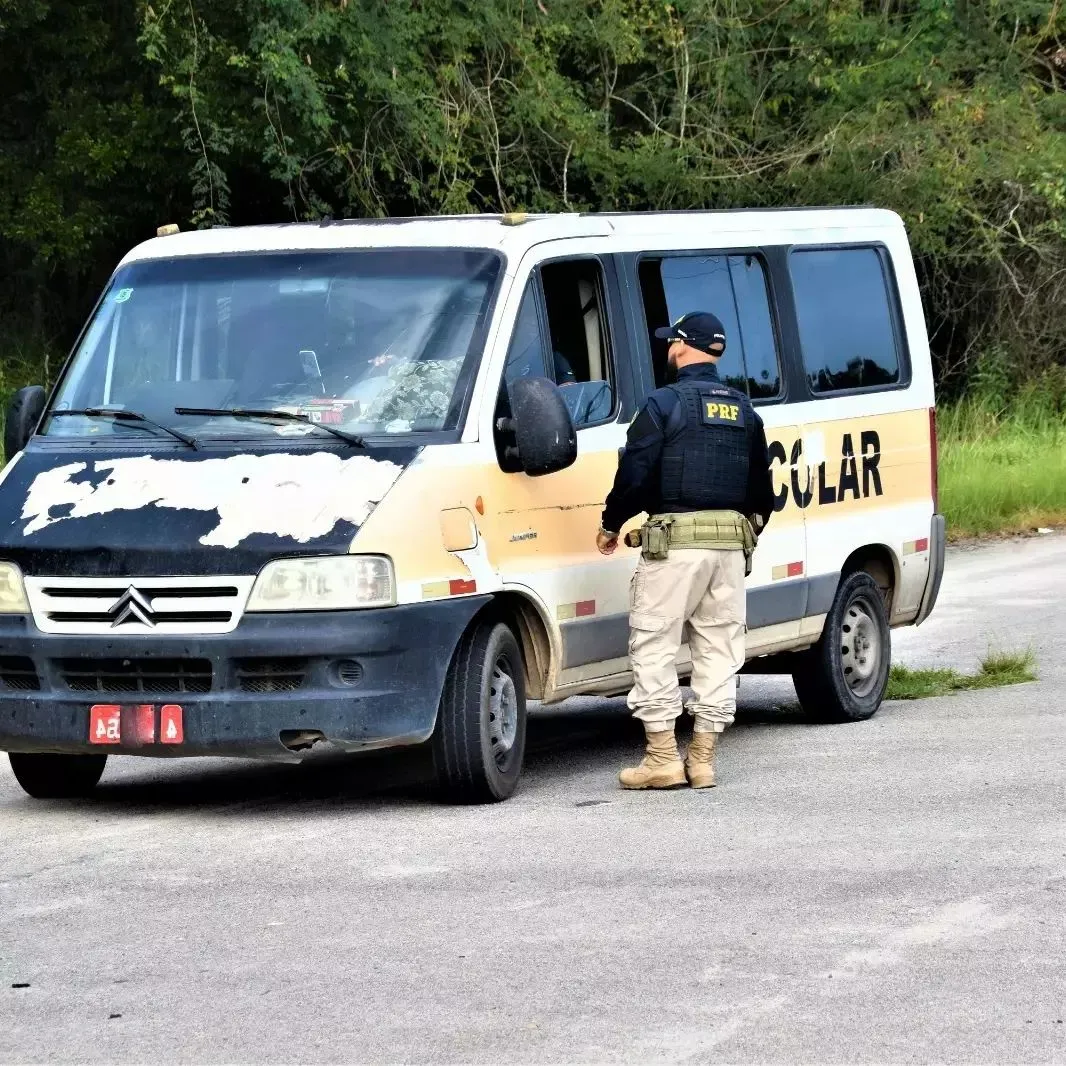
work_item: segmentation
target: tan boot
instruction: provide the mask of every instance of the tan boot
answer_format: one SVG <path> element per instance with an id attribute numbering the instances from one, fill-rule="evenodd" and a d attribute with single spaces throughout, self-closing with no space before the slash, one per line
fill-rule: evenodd
<path id="1" fill-rule="evenodd" d="M 618 776 L 623 789 L 668 789 L 686 786 L 684 767 L 678 751 L 673 728 L 665 730 L 646 733 L 646 753 L 639 766 L 623 769 Z"/>
<path id="2" fill-rule="evenodd" d="M 692 788 L 706 788 L 715 786 L 715 777 L 713 763 L 713 756 L 718 734 L 713 732 L 695 732 L 689 746 L 684 766 L 687 778 Z"/>

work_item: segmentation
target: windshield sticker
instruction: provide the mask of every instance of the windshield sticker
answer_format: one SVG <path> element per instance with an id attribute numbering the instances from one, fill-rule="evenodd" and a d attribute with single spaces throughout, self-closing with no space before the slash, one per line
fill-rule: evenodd
<path id="1" fill-rule="evenodd" d="M 178 510 L 217 511 L 218 523 L 199 540 L 206 546 L 234 548 L 253 535 L 270 534 L 304 543 L 328 535 L 341 520 L 360 527 L 402 473 L 402 465 L 361 455 L 345 459 L 330 451 L 306 454 L 233 455 L 226 458 L 188 461 L 142 456 L 66 464 L 38 474 L 30 485 L 22 511 L 23 535 L 30 535 L 62 521 L 152 507 Z"/>
<path id="2" fill-rule="evenodd" d="M 359 411 L 359 403 L 342 399 L 325 397 L 321 399 L 311 399 L 297 408 L 295 412 L 309 418 L 315 424 L 331 424 L 338 425 L 354 419 Z"/>
<path id="3" fill-rule="evenodd" d="M 133 294 L 133 288 L 121 288 L 115 295 L 114 302 L 119 304 L 127 302 Z"/>
<path id="4" fill-rule="evenodd" d="M 330 277 L 290 277 L 279 279 L 278 286 L 279 293 L 285 295 L 316 293 L 323 294 L 329 292 L 331 281 Z"/>

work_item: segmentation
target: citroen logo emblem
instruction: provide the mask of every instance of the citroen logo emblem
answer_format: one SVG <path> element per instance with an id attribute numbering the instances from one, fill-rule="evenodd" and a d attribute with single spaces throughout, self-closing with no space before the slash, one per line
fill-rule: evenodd
<path id="1" fill-rule="evenodd" d="M 155 623 L 152 617 L 150 602 L 132 586 L 109 608 L 108 614 L 111 619 L 111 627 L 115 628 L 130 622 L 138 622 L 148 627 L 154 627 Z"/>

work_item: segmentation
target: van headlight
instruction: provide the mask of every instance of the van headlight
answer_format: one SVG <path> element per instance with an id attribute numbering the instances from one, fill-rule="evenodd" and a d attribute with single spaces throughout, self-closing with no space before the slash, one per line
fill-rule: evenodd
<path id="1" fill-rule="evenodd" d="M 312 557 L 300 559 L 278 559 L 267 564 L 258 575 L 246 608 L 246 612 L 332 610 L 353 609 L 392 606 L 395 602 L 395 583 L 392 561 L 384 556 L 348 555 L 332 557 Z"/>
<path id="2" fill-rule="evenodd" d="M 23 576 L 19 568 L 15 564 L 7 562 L 0 562 L 0 614 L 29 614 L 30 610 L 24 587 Z"/>

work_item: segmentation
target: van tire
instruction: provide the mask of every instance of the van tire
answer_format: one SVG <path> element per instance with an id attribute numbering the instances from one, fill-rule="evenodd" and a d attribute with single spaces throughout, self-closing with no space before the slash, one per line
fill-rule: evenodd
<path id="1" fill-rule="evenodd" d="M 82 798 L 90 794 L 101 778 L 107 759 L 107 754 L 63 754 L 10 752 L 9 760 L 13 774 L 24 791 L 35 799 L 59 799 Z"/>
<path id="2" fill-rule="evenodd" d="M 875 580 L 864 570 L 847 575 L 840 583 L 818 643 L 797 656 L 799 660 L 792 674 L 800 704 L 808 720 L 824 723 L 854 722 L 870 718 L 881 706 L 887 687 L 891 664 L 891 641 L 883 594 Z"/>
<path id="3" fill-rule="evenodd" d="M 523 662 L 519 645 L 511 628 L 502 622 L 476 621 L 460 640 L 445 681 L 432 746 L 434 771 L 441 798 L 454 803 L 478 804 L 504 801 L 514 793 L 522 768 L 526 736 L 526 694 Z"/>

